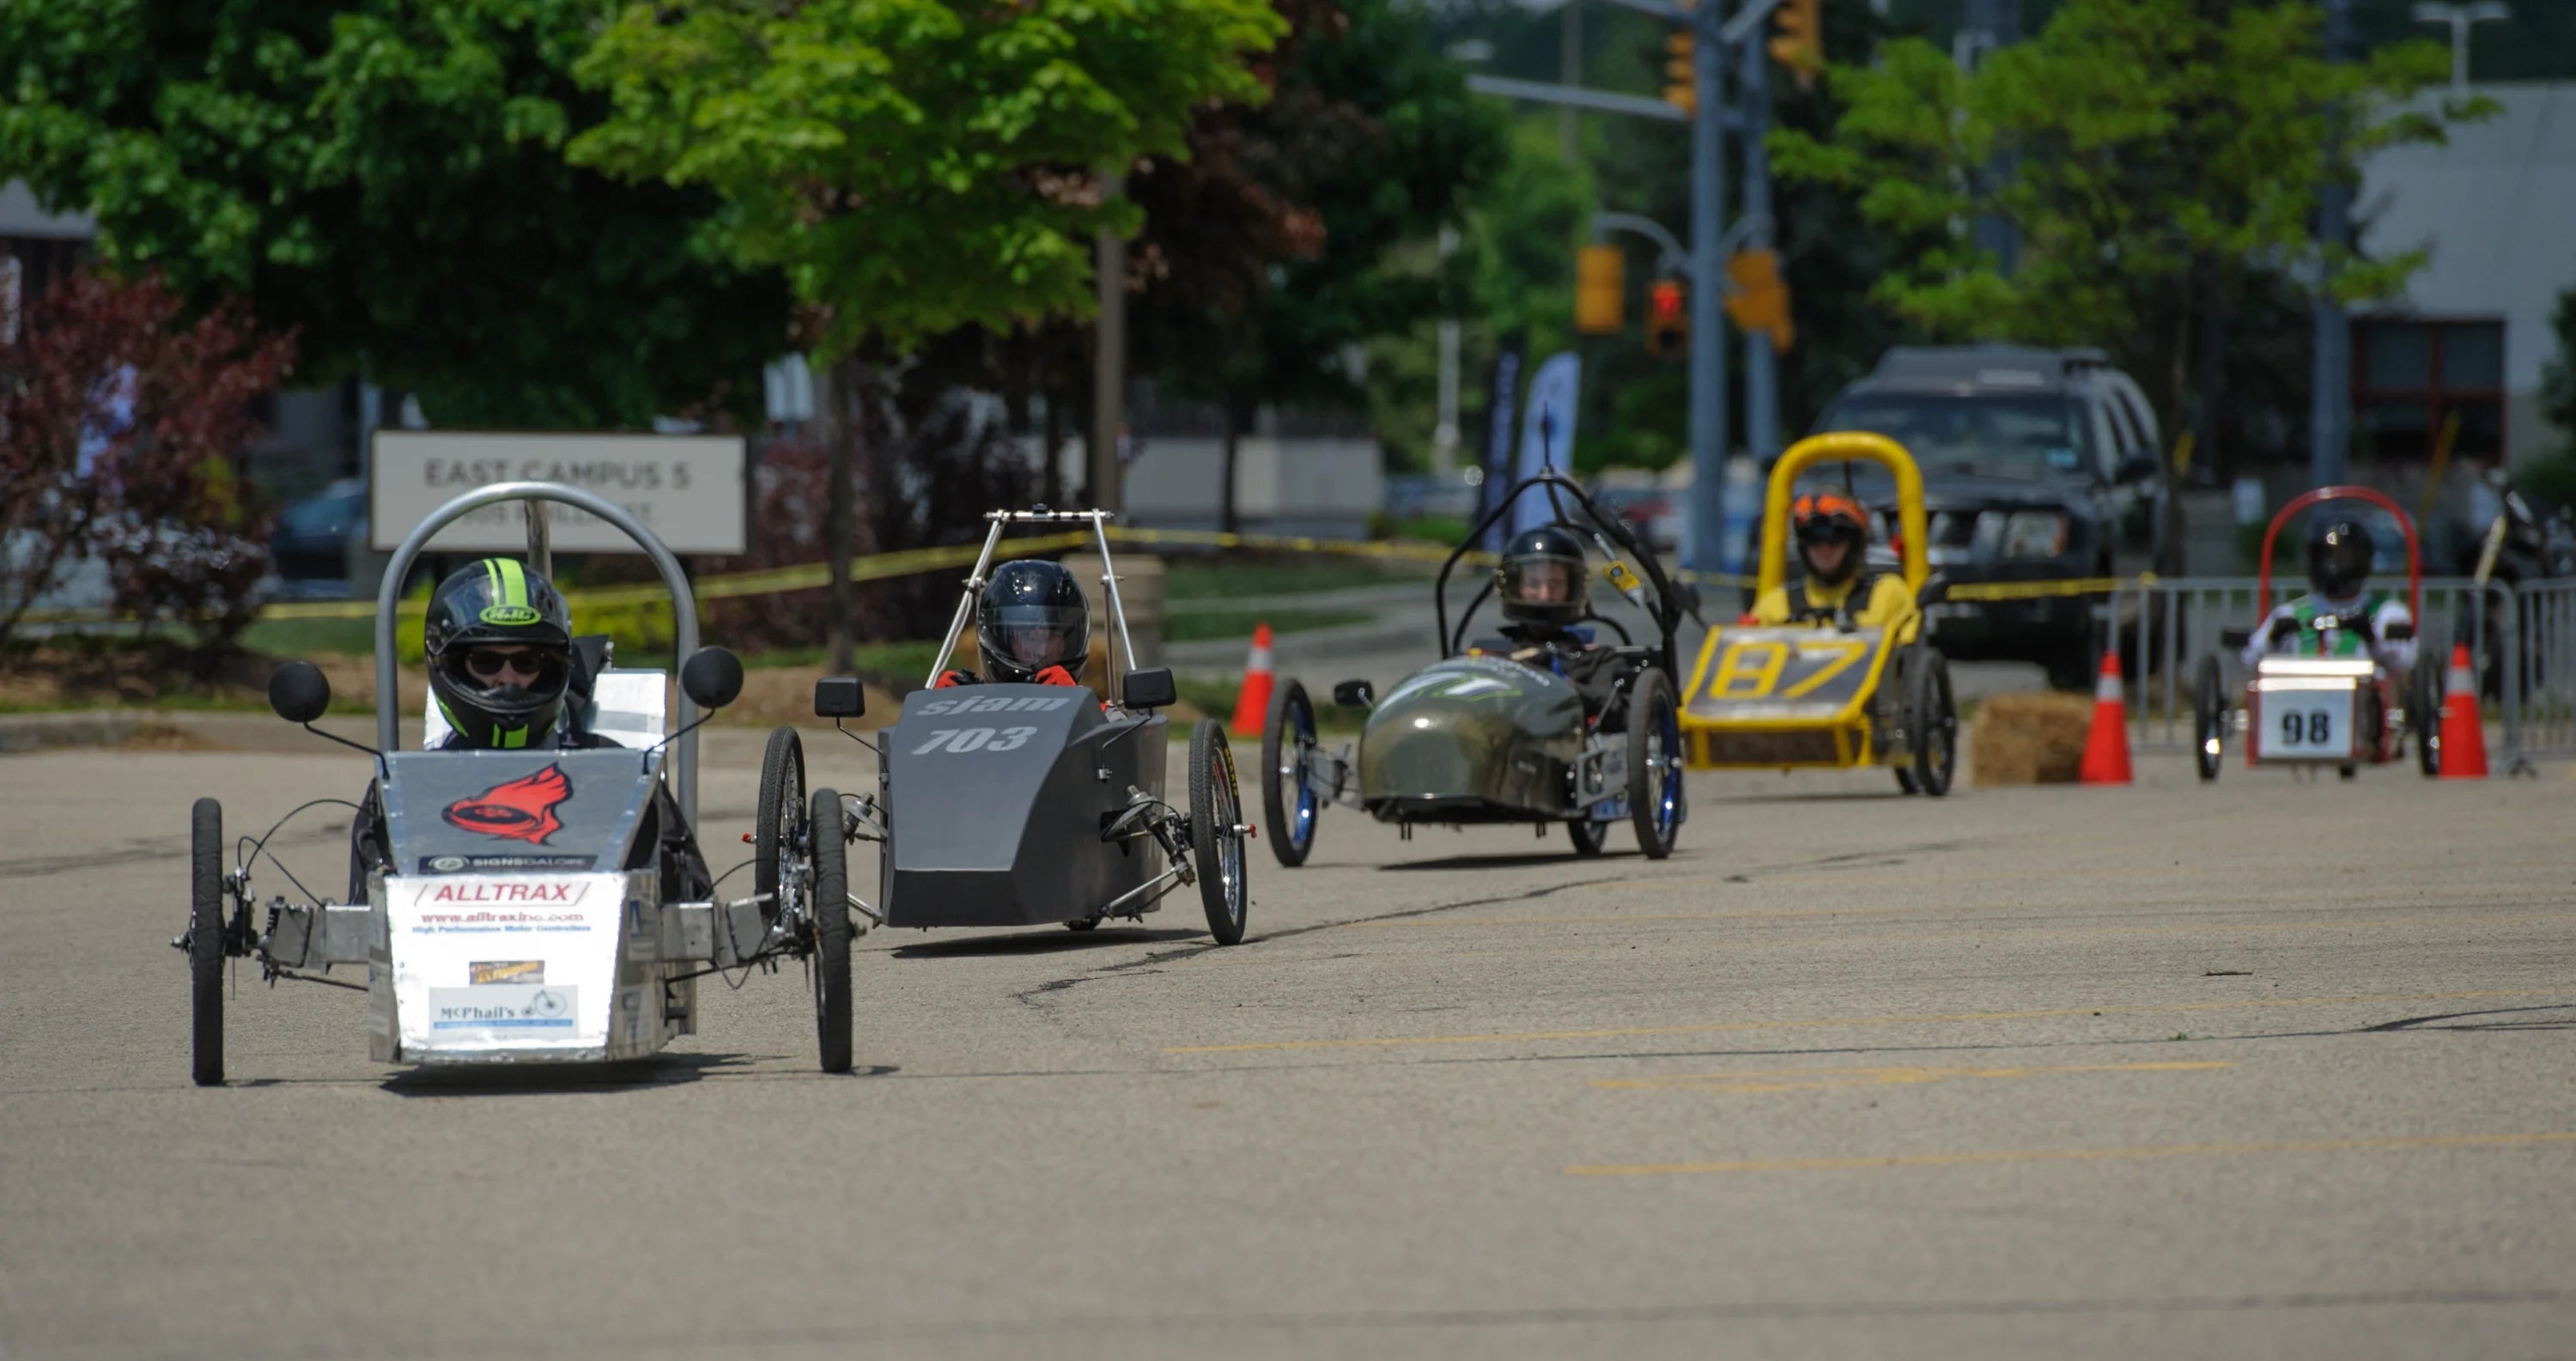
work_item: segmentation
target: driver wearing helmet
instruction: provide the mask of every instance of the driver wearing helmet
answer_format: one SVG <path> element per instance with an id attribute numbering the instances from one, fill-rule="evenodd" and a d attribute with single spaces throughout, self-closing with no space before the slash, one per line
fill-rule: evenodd
<path id="1" fill-rule="evenodd" d="M 432 594 L 422 632 L 431 695 L 451 731 L 438 745 L 439 750 L 507 750 L 611 747 L 616 741 L 583 728 L 577 701 L 587 694 L 588 676 L 577 677 L 569 607 L 553 583 L 515 560 L 495 557 L 475 562 L 445 578 Z M 713 885 L 691 831 L 668 787 L 657 780 L 649 825 L 659 831 L 635 839 L 640 868 L 644 852 L 660 847 L 666 899 L 705 897 Z M 369 870 L 390 866 L 380 790 L 372 784 L 353 821 L 349 902 L 365 902 Z"/>
<path id="2" fill-rule="evenodd" d="M 2320 522 L 2310 535 L 2307 563 L 2313 592 L 2278 605 L 2246 646 L 2241 660 L 2252 669 L 2264 655 L 2370 656 L 2384 675 L 2406 675 L 2414 665 L 2417 646 L 2412 634 L 2414 621 L 2409 607 L 2390 593 L 2367 589 L 2376 546 L 2369 529 L 2354 520 Z M 2391 638 L 2392 629 L 2406 636 Z"/>
<path id="3" fill-rule="evenodd" d="M 1805 577 L 1764 592 L 1755 602 L 1746 622 L 1772 626 L 1793 625 L 1898 628 L 1910 639 L 1917 617 L 1913 595 L 1900 576 L 1869 573 L 1865 559 L 1870 536 L 1868 513 L 1855 498 L 1835 491 L 1800 495 L 1792 505 L 1791 523 Z"/>
<path id="4" fill-rule="evenodd" d="M 988 682 L 1075 686 L 1089 653 L 1089 611 L 1073 574 L 1058 563 L 1040 560 L 1014 560 L 995 569 L 980 597 L 977 608 L 977 646 L 983 674 L 953 669 L 943 673 L 933 688 Z"/>
<path id="5" fill-rule="evenodd" d="M 1576 623 L 1589 615 L 1587 563 L 1580 539 L 1560 526 L 1545 526 L 1516 533 L 1506 544 L 1495 571 L 1494 592 L 1507 622 L 1500 631 L 1512 648 L 1504 654 L 1514 661 L 1567 676 L 1597 709 L 1606 696 L 1606 685 L 1595 684 L 1616 674 L 1603 664 L 1613 659 L 1612 652 L 1573 630 Z"/>

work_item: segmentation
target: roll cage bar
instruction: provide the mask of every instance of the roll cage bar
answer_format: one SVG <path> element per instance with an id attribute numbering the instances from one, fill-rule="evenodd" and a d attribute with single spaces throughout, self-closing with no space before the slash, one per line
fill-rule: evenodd
<path id="1" fill-rule="evenodd" d="M 1551 467 L 1513 484 L 1475 525 L 1443 563 L 1435 584 L 1435 608 L 1442 659 L 1461 654 L 1466 625 L 1493 588 L 1489 579 L 1461 612 L 1455 633 L 1450 626 L 1445 592 L 1454 568 L 1507 512 L 1522 494 L 1543 487 L 1559 523 L 1583 529 L 1568 513 L 1562 496 L 1569 495 L 1594 528 L 1586 532 L 1614 563 L 1621 557 L 1613 544 L 1634 558 L 1656 593 L 1649 611 L 1659 630 L 1660 665 L 1667 675 L 1675 674 L 1677 658 L 1676 633 L 1681 617 L 1697 611 L 1665 573 L 1657 558 L 1643 547 L 1620 519 L 1602 511 L 1576 481 Z"/>
<path id="2" fill-rule="evenodd" d="M 661 575 L 673 605 L 675 656 L 684 661 L 699 649 L 699 627 L 693 591 L 679 560 L 648 526 L 626 509 L 590 491 L 558 483 L 524 481 L 492 484 L 461 495 L 435 510 L 406 536 L 389 559 L 378 595 L 375 640 L 377 671 L 376 712 L 379 750 L 390 753 L 399 749 L 400 696 L 396 646 L 399 596 L 413 564 L 437 532 L 466 515 L 490 505 L 512 501 L 526 502 L 530 565 L 544 575 L 551 566 L 550 526 L 538 503 L 552 502 L 577 508 L 616 527 L 645 552 Z M 671 776 L 680 810 L 693 828 L 696 824 L 696 706 L 683 688 L 677 695 Z"/>
<path id="3" fill-rule="evenodd" d="M 935 686 L 946 669 L 964 629 L 986 584 L 993 558 L 1007 526 L 1016 523 L 1033 524 L 1088 523 L 1103 561 L 1103 593 L 1126 661 L 1121 676 L 1137 669 L 1134 649 L 1117 586 L 1116 572 L 1105 532 L 1106 523 L 1116 518 L 1112 511 L 1055 511 L 1042 506 L 1026 511 L 991 510 L 985 517 L 990 523 L 988 533 L 924 686 Z M 1117 676 L 1103 677 L 1111 696 L 1118 695 Z"/>
<path id="4" fill-rule="evenodd" d="M 2310 490 L 2293 498 L 2276 513 L 2266 531 L 2261 551 L 2257 608 L 2258 616 L 2268 617 L 2272 607 L 2272 573 L 2277 535 L 2293 516 L 2317 504 L 2339 500 L 2359 500 L 2389 511 L 2405 537 L 2408 563 L 2410 612 L 2422 627 L 2422 576 L 2419 539 L 2413 519 L 2394 499 L 2374 489 L 2353 485 L 2333 485 Z"/>

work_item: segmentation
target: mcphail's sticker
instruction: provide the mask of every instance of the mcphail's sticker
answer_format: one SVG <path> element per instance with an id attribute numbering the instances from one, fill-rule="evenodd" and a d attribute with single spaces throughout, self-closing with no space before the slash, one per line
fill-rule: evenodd
<path id="1" fill-rule="evenodd" d="M 494 984 L 459 988 L 430 988 L 428 1001 L 432 1031 L 449 1034 L 476 1031 L 511 1033 L 573 1029 L 578 990 L 571 986 L 535 984 Z"/>

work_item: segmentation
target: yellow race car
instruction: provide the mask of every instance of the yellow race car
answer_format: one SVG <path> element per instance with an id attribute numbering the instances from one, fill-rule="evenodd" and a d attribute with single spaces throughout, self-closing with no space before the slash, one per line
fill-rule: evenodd
<path id="1" fill-rule="evenodd" d="M 1756 594 L 1782 588 L 1789 563 L 1789 515 L 1798 477 L 1819 463 L 1870 462 L 1886 467 L 1895 484 L 1900 572 L 1915 607 L 1896 623 L 1865 627 L 1840 618 L 1774 627 L 1747 622 L 1709 629 L 1683 695 L 1680 723 L 1687 760 L 1693 768 L 1788 769 L 1891 765 L 1904 792 L 1945 795 L 1955 772 L 1958 721 L 1947 663 L 1927 640 L 1927 608 L 1941 591 L 1929 574 L 1922 479 L 1910 455 L 1891 439 L 1861 431 L 1815 435 L 1793 445 L 1772 468 L 1766 496 Z M 1853 598 L 1869 599 L 1869 583 L 1863 582 Z"/>

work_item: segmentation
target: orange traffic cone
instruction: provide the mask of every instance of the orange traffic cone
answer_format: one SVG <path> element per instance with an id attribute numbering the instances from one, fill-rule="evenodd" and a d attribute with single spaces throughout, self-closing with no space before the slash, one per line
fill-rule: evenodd
<path id="1" fill-rule="evenodd" d="M 2116 647 L 2106 651 L 2099 674 L 2093 718 L 2079 772 L 2080 782 L 2087 784 L 2130 784 L 2133 778 L 2122 679 Z"/>
<path id="2" fill-rule="evenodd" d="M 2442 717 L 2440 723 L 2439 772 L 2441 779 L 2487 779 L 2488 771 L 2476 680 L 2466 644 L 2457 644 L 2453 650 L 2446 677 Z"/>
<path id="3" fill-rule="evenodd" d="M 1262 734 L 1275 682 L 1272 657 L 1272 629 L 1265 621 L 1256 626 L 1236 707 L 1230 725 L 1231 735 L 1244 738 L 1259 738 Z"/>

